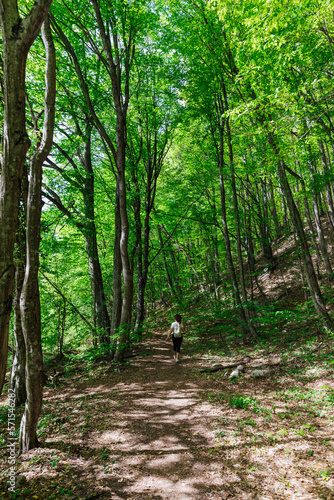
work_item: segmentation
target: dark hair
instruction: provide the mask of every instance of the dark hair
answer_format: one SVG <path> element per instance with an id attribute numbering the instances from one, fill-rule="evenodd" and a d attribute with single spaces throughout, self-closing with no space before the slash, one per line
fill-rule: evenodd
<path id="1" fill-rule="evenodd" d="M 181 323 L 182 319 L 181 315 L 180 314 L 176 314 L 174 317 L 175 320 L 179 323 Z"/>

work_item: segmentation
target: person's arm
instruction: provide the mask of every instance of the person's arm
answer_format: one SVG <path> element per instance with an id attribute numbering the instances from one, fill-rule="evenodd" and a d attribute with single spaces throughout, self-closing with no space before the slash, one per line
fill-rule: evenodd
<path id="1" fill-rule="evenodd" d="M 173 328 L 170 328 L 170 329 L 167 334 L 167 338 L 165 339 L 169 340 L 170 338 L 171 333 L 172 335 Z"/>

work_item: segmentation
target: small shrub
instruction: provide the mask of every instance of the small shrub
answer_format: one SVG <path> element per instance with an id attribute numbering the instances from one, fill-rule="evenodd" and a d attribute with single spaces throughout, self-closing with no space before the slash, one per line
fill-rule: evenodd
<path id="1" fill-rule="evenodd" d="M 234 407 L 238 409 L 248 409 L 250 405 L 257 405 L 257 400 L 252 398 L 248 396 L 244 396 L 238 395 L 236 397 L 232 396 L 229 397 L 229 404 Z"/>

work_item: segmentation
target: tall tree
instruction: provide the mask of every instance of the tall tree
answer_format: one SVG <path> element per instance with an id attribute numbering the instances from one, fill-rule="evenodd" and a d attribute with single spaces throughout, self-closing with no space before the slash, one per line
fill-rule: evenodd
<path id="1" fill-rule="evenodd" d="M 41 211 L 42 205 L 41 193 L 42 187 L 42 172 L 43 164 L 52 147 L 55 112 L 56 84 L 56 62 L 55 51 L 48 16 L 42 26 L 42 37 L 46 55 L 45 80 L 45 96 L 43 113 L 44 117 L 42 135 L 36 129 L 37 139 L 36 149 L 30 158 L 29 184 L 27 202 L 26 237 L 26 257 L 25 274 L 20 299 L 20 309 L 23 333 L 26 346 L 26 385 L 27 397 L 20 427 L 19 446 L 22 453 L 37 446 L 37 425 L 42 405 L 43 368 L 41 338 L 40 298 L 38 278 Z"/>
<path id="2" fill-rule="evenodd" d="M 0 21 L 2 37 L 3 58 L 4 122 L 0 185 L 0 392 L 3 386 L 7 362 L 9 321 L 12 304 L 13 283 L 15 271 L 13 256 L 16 229 L 18 222 L 18 213 L 21 183 L 25 158 L 30 145 L 30 141 L 26 129 L 25 102 L 25 80 L 27 56 L 32 44 L 36 38 L 51 6 L 52 0 L 36 0 L 27 15 L 22 18 L 19 12 L 17 0 L 0 0 Z"/>

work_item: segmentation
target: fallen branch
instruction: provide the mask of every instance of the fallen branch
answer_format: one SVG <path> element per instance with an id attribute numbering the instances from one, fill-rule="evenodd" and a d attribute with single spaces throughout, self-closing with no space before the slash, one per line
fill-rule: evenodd
<path id="1" fill-rule="evenodd" d="M 204 368 L 200 373 L 213 373 L 218 371 L 232 368 L 236 368 L 240 364 L 248 364 L 251 359 L 250 355 L 245 357 L 239 360 L 232 364 L 226 365 L 217 364 L 210 367 Z M 282 365 L 287 361 L 285 360 L 274 363 L 269 363 L 261 364 L 256 366 L 252 366 L 253 370 L 266 368 L 275 367 Z M 301 354 L 295 357 L 288 360 L 289 364 L 296 362 L 300 357 L 305 354 Z M 321 343 L 320 345 L 307 354 L 312 354 L 320 349 L 324 345 Z"/>
<path id="2" fill-rule="evenodd" d="M 241 364 L 245 364 L 251 360 L 252 359 L 250 356 L 246 356 L 232 364 L 226 365 L 216 364 L 211 367 L 204 368 L 201 372 L 202 373 L 212 373 L 217 372 L 217 371 L 226 369 L 235 368 L 239 365 Z"/>

